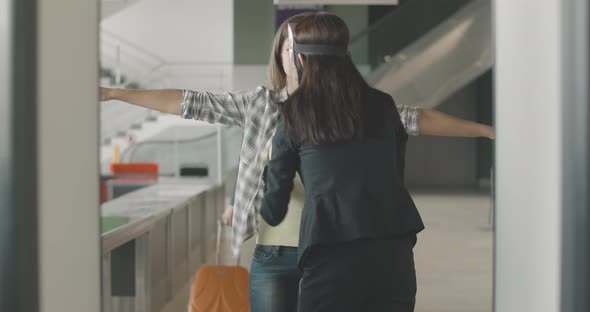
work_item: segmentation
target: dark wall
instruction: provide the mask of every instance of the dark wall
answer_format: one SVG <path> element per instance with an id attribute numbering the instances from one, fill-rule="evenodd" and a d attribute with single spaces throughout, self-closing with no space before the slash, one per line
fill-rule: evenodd
<path id="1" fill-rule="evenodd" d="M 477 184 L 477 139 L 463 138 L 454 138 L 423 136 L 411 136 L 407 145 L 406 162 L 406 183 L 410 186 L 443 186 L 447 187 L 458 186 L 472 186 Z M 471 84 L 451 97 L 435 109 L 461 118 L 475 120 L 477 116 L 477 100 L 478 94 L 476 84 Z"/>
<path id="2" fill-rule="evenodd" d="M 489 179 L 493 158 L 493 142 L 486 138 L 454 138 L 423 136 L 409 138 L 406 156 L 406 181 L 409 186 L 437 186 L 452 187 L 477 186 L 480 181 Z M 488 72 L 449 98 L 434 109 L 465 119 L 487 124 L 492 124 L 492 105 L 493 101 L 492 74 Z"/>

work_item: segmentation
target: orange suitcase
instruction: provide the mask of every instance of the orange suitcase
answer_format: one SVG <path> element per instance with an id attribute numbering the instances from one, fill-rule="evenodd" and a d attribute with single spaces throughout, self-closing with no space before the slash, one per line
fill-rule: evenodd
<path id="1" fill-rule="evenodd" d="M 194 278 L 192 284 L 188 312 L 250 312 L 249 293 L 249 274 L 247 270 L 239 265 L 233 266 L 220 265 L 221 221 L 218 221 L 217 238 L 217 265 L 206 265 L 199 269 Z"/>

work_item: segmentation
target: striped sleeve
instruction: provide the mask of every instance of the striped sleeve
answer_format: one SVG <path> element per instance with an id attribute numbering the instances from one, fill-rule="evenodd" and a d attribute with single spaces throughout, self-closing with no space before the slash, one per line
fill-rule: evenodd
<path id="1" fill-rule="evenodd" d="M 419 134 L 418 111 L 416 107 L 407 106 L 403 105 L 396 105 L 401 118 L 402 123 L 406 131 L 410 135 L 416 136 Z"/>
<path id="2" fill-rule="evenodd" d="M 183 90 L 183 95 L 181 105 L 181 117 L 187 119 L 194 119 L 211 123 L 217 123 L 242 127 L 250 105 L 252 96 L 252 92 L 221 93 L 217 94 L 209 92 L 202 92 L 187 90 Z"/>

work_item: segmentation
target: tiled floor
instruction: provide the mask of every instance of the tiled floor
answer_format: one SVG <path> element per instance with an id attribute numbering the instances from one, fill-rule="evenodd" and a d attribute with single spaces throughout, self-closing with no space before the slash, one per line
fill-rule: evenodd
<path id="1" fill-rule="evenodd" d="M 427 229 L 419 235 L 418 243 L 415 249 L 415 258 L 418 280 L 418 291 L 416 312 L 484 312 L 491 311 L 492 299 L 492 236 L 488 222 L 490 202 L 489 196 L 463 192 L 451 192 L 437 193 L 429 192 L 427 193 L 415 193 L 414 198 L 422 216 Z M 178 295 L 175 303 L 168 306 L 165 312 L 175 312 L 186 311 L 188 288 Z M 249 268 L 255 243 L 253 239 L 246 244 L 241 257 L 241 265 Z M 229 257 L 229 248 L 228 243 L 229 228 L 226 228 L 222 257 L 222 262 L 227 264 L 236 261 Z M 211 245 L 210 262 L 215 262 L 214 244 Z"/>
<path id="2" fill-rule="evenodd" d="M 490 198 L 484 195 L 452 193 L 448 194 L 416 194 L 414 198 L 427 229 L 419 235 L 418 243 L 415 249 L 415 258 L 418 281 L 418 290 L 416 312 L 483 312 L 492 311 L 493 234 L 490 230 L 488 219 L 490 205 Z"/>

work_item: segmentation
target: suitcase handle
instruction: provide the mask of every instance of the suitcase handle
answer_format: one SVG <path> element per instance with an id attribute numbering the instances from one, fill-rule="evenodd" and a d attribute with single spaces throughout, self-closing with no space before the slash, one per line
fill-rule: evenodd
<path id="1" fill-rule="evenodd" d="M 220 266 L 221 258 L 220 254 L 221 252 L 221 243 L 222 229 L 224 225 L 224 224 L 221 219 L 217 219 L 217 227 L 216 248 L 216 264 Z M 240 254 L 238 254 L 236 266 L 240 266 Z"/>

